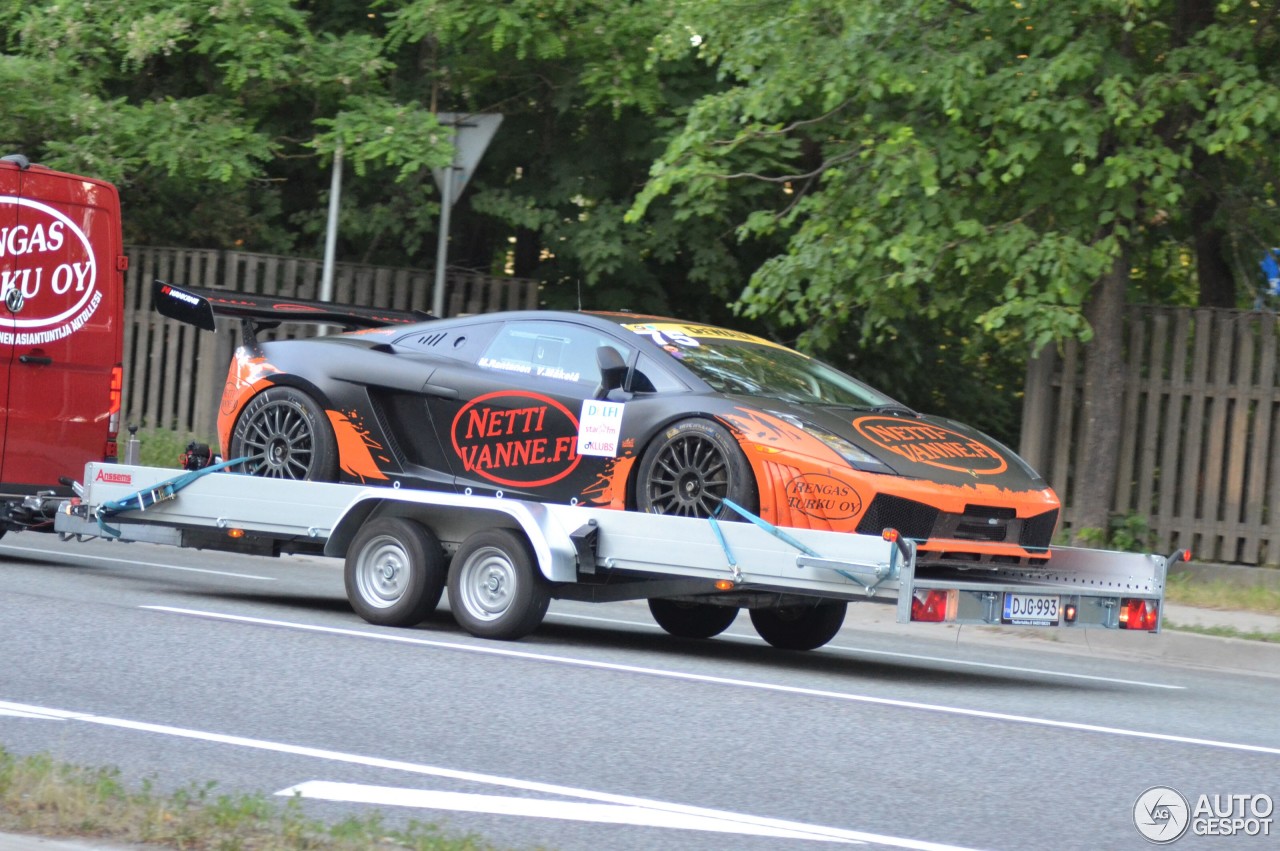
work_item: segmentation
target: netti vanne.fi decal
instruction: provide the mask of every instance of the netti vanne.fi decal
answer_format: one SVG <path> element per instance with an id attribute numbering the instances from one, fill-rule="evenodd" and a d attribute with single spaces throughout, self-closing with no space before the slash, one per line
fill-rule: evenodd
<path id="1" fill-rule="evenodd" d="M 996 450 L 982 441 L 939 426 L 926 423 L 915 423 L 891 417 L 864 417 L 853 421 L 853 425 L 863 437 L 875 444 L 913 462 L 922 463 L 935 467 L 975 475 L 995 475 L 1007 470 L 1007 462 Z"/>
<path id="2" fill-rule="evenodd" d="M 34 200 L 0 194 L 0 209 L 17 207 L 19 224 L 0 226 L 0 261 L 6 261 L 0 275 L 0 302 L 13 290 L 21 292 L 23 307 L 19 313 L 0 312 L 0 345 L 39 345 L 66 338 L 84 325 L 100 305 L 103 295 L 97 284 L 98 270 L 88 237 L 72 220 L 59 210 Z M 0 220 L 12 221 L 16 218 L 7 212 L 0 215 Z"/>
<path id="3" fill-rule="evenodd" d="M 592 400 L 584 400 L 580 414 L 580 421 L 576 452 L 581 455 L 616 457 L 621 439 L 622 421 L 624 407 L 623 403 L 615 403 Z"/>
<path id="4" fill-rule="evenodd" d="M 563 479 L 573 471 L 580 459 L 576 450 L 578 419 L 555 399 L 535 393 L 520 391 L 498 391 L 472 399 L 455 416 L 451 429 L 452 447 L 466 473 L 509 487 L 535 487 L 547 485 Z"/>

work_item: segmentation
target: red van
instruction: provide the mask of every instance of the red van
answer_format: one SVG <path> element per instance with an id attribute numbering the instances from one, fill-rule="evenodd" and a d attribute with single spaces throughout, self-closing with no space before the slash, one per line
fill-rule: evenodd
<path id="1" fill-rule="evenodd" d="M 23 498 L 41 491 L 70 494 L 60 479 L 79 480 L 88 460 L 115 460 L 122 388 L 123 288 L 127 260 L 123 252 L 119 197 L 115 187 L 101 180 L 58 172 L 30 163 L 21 154 L 0 158 L 0 504 L 0 531 L 41 524 L 42 519 Z"/>

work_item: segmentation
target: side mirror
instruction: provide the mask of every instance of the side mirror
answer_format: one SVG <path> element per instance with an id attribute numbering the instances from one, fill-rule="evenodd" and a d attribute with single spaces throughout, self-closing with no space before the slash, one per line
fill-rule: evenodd
<path id="1" fill-rule="evenodd" d="M 596 387 L 595 399 L 603 399 L 608 397 L 612 400 L 619 401 L 614 399 L 614 395 L 624 387 L 627 371 L 627 366 L 620 353 L 614 348 L 610 346 L 599 346 L 596 351 L 596 357 L 600 375 L 600 384 Z"/>

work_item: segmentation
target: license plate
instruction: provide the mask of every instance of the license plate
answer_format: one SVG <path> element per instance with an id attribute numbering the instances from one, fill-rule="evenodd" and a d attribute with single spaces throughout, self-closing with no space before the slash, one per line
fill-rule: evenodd
<path id="1" fill-rule="evenodd" d="M 1060 615 L 1060 600 L 1058 596 L 1005 593 L 1003 603 L 1002 623 L 1010 625 L 1049 626 L 1058 624 Z"/>

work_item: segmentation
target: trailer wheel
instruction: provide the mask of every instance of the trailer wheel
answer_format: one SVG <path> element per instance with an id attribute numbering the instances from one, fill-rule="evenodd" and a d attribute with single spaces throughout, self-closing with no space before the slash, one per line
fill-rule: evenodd
<path id="1" fill-rule="evenodd" d="M 443 591 L 447 562 L 441 543 L 433 532 L 420 524 L 406 518 L 379 518 L 365 523 L 355 537 L 346 557 L 344 576 L 347 596 L 355 611 L 367 622 L 385 626 L 411 626 L 420 623 L 437 607 Z"/>
<path id="2" fill-rule="evenodd" d="M 756 487 L 749 464 L 729 430 L 718 423 L 703 418 L 691 418 L 677 422 L 660 434 L 645 450 L 637 471 L 636 500 L 638 509 L 643 512 L 701 518 L 741 519 L 736 513 L 722 505 L 722 500 L 728 498 L 750 511 L 757 511 Z"/>
<path id="3" fill-rule="evenodd" d="M 449 600 L 455 619 L 468 632 L 475 636 L 503 640 L 519 639 L 531 632 L 542 622 L 550 602 L 549 588 L 523 535 L 509 529 L 501 528 L 477 531 L 467 538 L 453 557 L 448 576 Z"/>
<path id="4" fill-rule="evenodd" d="M 263 477 L 297 480 L 334 481 L 337 476 L 338 454 L 334 435 L 325 413 L 312 397 L 298 389 L 287 386 L 275 386 L 257 394 L 246 406 L 236 423 L 229 446 L 231 458 L 250 457 L 243 465 L 244 472 Z"/>
<path id="5" fill-rule="evenodd" d="M 823 646 L 837 634 L 845 618 L 848 603 L 842 601 L 821 601 L 811 605 L 805 605 L 750 609 L 750 615 L 753 625 L 762 639 L 774 647 L 782 649 L 807 651 Z"/>
<path id="6" fill-rule="evenodd" d="M 670 634 L 681 638 L 704 639 L 711 638 L 725 631 L 735 620 L 739 611 L 736 607 L 660 599 L 649 599 L 648 604 L 653 618 L 661 628 Z"/>

